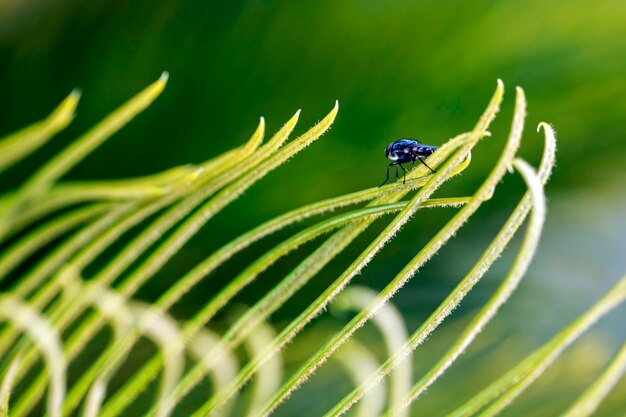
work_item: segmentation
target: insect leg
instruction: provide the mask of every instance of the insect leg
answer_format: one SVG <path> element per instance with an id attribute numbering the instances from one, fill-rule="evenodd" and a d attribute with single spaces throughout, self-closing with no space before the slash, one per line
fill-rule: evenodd
<path id="1" fill-rule="evenodd" d="M 407 172 L 406 170 L 401 163 L 399 164 L 398 164 L 402 169 L 404 173 L 403 184 L 406 184 L 406 172 Z"/>
<path id="2" fill-rule="evenodd" d="M 393 162 L 389 164 L 387 170 L 386 178 L 383 183 L 378 186 L 381 187 L 387 182 L 389 178 L 389 174 L 390 168 L 391 166 L 396 165 L 396 162 Z"/>
<path id="3" fill-rule="evenodd" d="M 434 170 L 426 164 L 426 162 L 419 156 L 417 156 L 417 159 L 419 159 L 419 161 L 431 171 L 434 173 L 436 173 L 436 171 Z"/>

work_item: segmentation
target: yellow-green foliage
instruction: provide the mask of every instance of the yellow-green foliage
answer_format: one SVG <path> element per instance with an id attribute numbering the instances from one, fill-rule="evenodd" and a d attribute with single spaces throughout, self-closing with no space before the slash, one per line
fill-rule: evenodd
<path id="1" fill-rule="evenodd" d="M 524 275 L 538 245 L 545 217 L 544 187 L 553 166 L 556 143 L 552 127 L 541 123 L 545 139 L 544 156 L 537 171 L 517 156 L 524 126 L 526 103 L 522 89 L 516 90 L 515 111 L 509 136 L 499 160 L 479 188 L 467 197 L 430 198 L 444 182 L 453 178 L 469 165 L 473 148 L 485 137 L 502 101 L 504 88 L 501 82 L 474 128 L 447 141 L 429 160 L 436 174 L 419 165 L 407 175 L 408 181 L 363 190 L 298 207 L 250 230 L 213 252 L 183 275 L 152 304 L 133 302 L 134 296 L 209 220 L 262 178 L 319 138 L 330 128 L 338 112 L 338 104 L 316 125 L 292 141 L 288 140 L 298 121 L 299 111 L 263 145 L 265 126 L 263 118 L 247 143 L 196 166 L 182 166 L 145 177 L 113 181 L 68 182 L 61 179 L 69 170 L 152 103 L 165 87 L 167 73 L 112 113 L 28 177 L 20 187 L 0 197 L 0 281 L 19 268 L 31 264 L 0 297 L 0 318 L 7 323 L 0 332 L 0 416 L 24 416 L 42 407 L 49 416 L 69 416 L 81 408 L 84 416 L 120 416 L 155 379 L 160 378 L 159 389 L 145 415 L 166 416 L 204 379 L 211 380 L 211 391 L 184 411 L 194 416 L 225 415 L 233 411 L 233 400 L 251 379 L 253 383 L 245 416 L 267 416 L 334 354 L 355 387 L 325 415 L 339 416 L 354 406 L 358 416 L 409 416 L 411 404 L 453 364 L 508 299 Z M 494 191 L 508 171 L 520 173 L 529 188 L 482 256 L 436 310 L 410 335 L 400 313 L 388 304 L 394 294 L 463 226 Z M 495 415 L 513 401 L 584 331 L 626 298 L 626 277 L 584 315 L 527 358 L 453 412 L 452 416 Z M 407 357 L 448 317 L 501 254 L 528 216 L 524 240 L 510 269 L 498 289 L 429 371 L 415 379 Z M 427 207 L 457 207 L 457 213 L 380 292 L 347 285 L 418 210 Z M 214 270 L 251 244 L 294 223 L 348 206 L 355 209 L 324 218 L 290 236 L 252 262 L 201 305 L 191 319 L 176 323 L 167 311 Z M 386 226 L 331 285 L 309 306 L 302 306 L 301 314 L 277 332 L 268 324 L 269 317 L 376 220 L 393 213 Z M 284 255 L 326 233 L 331 236 L 251 307 L 238 307 L 223 335 L 208 328 L 217 313 L 230 306 L 238 293 Z M 17 163 L 64 129 L 72 120 L 80 95 L 72 92 L 49 117 L 0 140 L 0 172 Z M 358 314 L 285 380 L 281 351 L 334 300 L 333 310 L 356 310 Z M 625 371 L 624 349 L 567 413 L 566 417 L 590 415 Z M 143 336 L 152 342 L 160 353 L 133 367 L 134 371 L 111 393 L 107 387 Z M 380 364 L 369 348 L 352 335 L 372 318 L 385 340 L 387 360 Z M 93 353 L 88 366 L 70 384 L 66 380 L 67 368 L 93 339 L 107 344 Z M 109 251 L 106 263 L 86 277 L 86 271 L 104 251 Z M 242 345 L 250 360 L 242 364 L 233 351 Z M 109 339 L 94 339 L 103 327 L 111 328 Z M 390 374 L 390 393 L 381 385 Z M 124 235 L 128 243 L 113 246 Z"/>

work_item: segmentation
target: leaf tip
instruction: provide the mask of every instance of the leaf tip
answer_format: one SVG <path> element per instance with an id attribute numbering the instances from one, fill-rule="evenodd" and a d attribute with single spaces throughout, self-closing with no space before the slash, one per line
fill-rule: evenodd
<path id="1" fill-rule="evenodd" d="M 539 133 L 542 128 L 544 132 L 549 131 L 553 131 L 553 129 L 551 125 L 543 121 L 539 123 L 537 127 L 537 132 Z"/>
<path id="2" fill-rule="evenodd" d="M 301 114 L 301 109 L 298 109 L 292 117 L 287 123 L 293 127 L 298 122 L 300 114 Z"/>
<path id="3" fill-rule="evenodd" d="M 192 183 L 196 181 L 201 175 L 205 170 L 205 168 L 201 166 L 186 174 L 183 178 L 182 176 L 181 182 L 188 183 Z"/>
<path id="4" fill-rule="evenodd" d="M 74 88 L 70 94 L 69 97 L 74 100 L 77 101 L 81 98 L 82 94 L 82 90 L 79 88 Z"/>
<path id="5" fill-rule="evenodd" d="M 330 113 L 326 116 L 325 120 L 327 120 L 329 126 L 333 123 L 336 116 L 338 112 L 339 108 L 339 102 L 340 101 L 336 100 L 333 108 Z"/>

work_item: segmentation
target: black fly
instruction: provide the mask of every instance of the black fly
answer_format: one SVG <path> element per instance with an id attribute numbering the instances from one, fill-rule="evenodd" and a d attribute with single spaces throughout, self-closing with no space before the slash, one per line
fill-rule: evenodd
<path id="1" fill-rule="evenodd" d="M 434 146 L 423 144 L 416 140 L 410 139 L 401 139 L 391 143 L 386 147 L 385 152 L 387 158 L 394 161 L 388 165 L 386 179 L 380 186 L 384 185 L 389 180 L 389 171 L 392 166 L 396 165 L 396 181 L 398 178 L 398 165 L 404 172 L 404 184 L 406 181 L 406 170 L 402 164 L 407 163 L 411 163 L 414 165 L 418 160 L 435 174 L 436 171 L 429 167 L 424 160 L 427 157 L 434 153 L 438 146 Z"/>

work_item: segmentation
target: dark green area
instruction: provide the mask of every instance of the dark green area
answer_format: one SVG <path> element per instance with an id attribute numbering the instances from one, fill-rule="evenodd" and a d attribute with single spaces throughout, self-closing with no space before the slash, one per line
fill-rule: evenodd
<path id="1" fill-rule="evenodd" d="M 196 162 L 242 142 L 255 126 L 259 115 L 265 116 L 271 133 L 299 108 L 303 109 L 301 129 L 320 119 L 338 98 L 342 108 L 332 133 L 285 170 L 281 183 L 299 192 L 285 194 L 273 181 L 267 204 L 276 206 L 287 199 L 301 201 L 377 183 L 384 168 L 381 149 L 391 140 L 407 135 L 434 144 L 471 127 L 499 77 L 507 84 L 510 105 L 514 85 L 524 86 L 530 103 L 529 131 L 542 119 L 554 124 L 560 137 L 559 166 L 554 183 L 564 186 L 594 185 L 606 175 L 615 174 L 615 167 L 591 165 L 605 152 L 615 158 L 623 158 L 626 146 L 621 139 L 626 102 L 624 2 L 610 0 L 594 6 L 586 2 L 367 2 L 345 1 L 285 2 L 186 2 L 144 1 L 82 2 L 67 0 L 31 9 L 27 4 L 5 17 L 0 34 L 0 86 L 3 98 L 0 125 L 5 133 L 43 115 L 76 86 L 85 92 L 72 132 L 81 131 L 167 69 L 172 75 L 167 89 L 156 105 L 76 170 L 75 176 L 128 176 L 168 167 L 177 163 Z M 500 145 L 497 137 L 484 147 L 491 153 Z M 508 121 L 502 120 L 495 131 L 502 134 Z M 476 176 L 488 166 L 476 165 Z M 315 175 L 303 175 L 320 166 Z"/>

